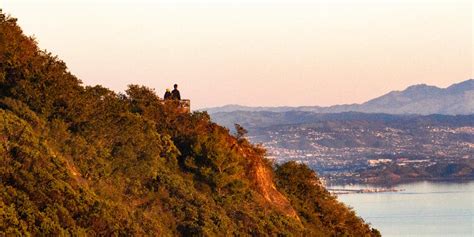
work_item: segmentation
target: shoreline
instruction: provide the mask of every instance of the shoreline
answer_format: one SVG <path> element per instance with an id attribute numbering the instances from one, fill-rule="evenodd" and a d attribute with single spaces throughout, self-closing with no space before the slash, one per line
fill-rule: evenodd
<path id="1" fill-rule="evenodd" d="M 373 182 L 355 181 L 347 182 L 341 181 L 331 182 L 327 182 L 325 185 L 329 192 L 329 187 L 336 186 L 347 186 L 364 185 L 368 185 L 372 186 L 376 188 L 387 189 L 393 188 L 393 187 L 405 184 L 410 184 L 422 182 L 443 183 L 465 183 L 474 182 L 474 177 L 472 178 L 465 178 L 461 179 L 455 178 L 439 178 L 417 179 L 407 179 L 395 182 Z"/>
<path id="2" fill-rule="evenodd" d="M 405 191 L 405 189 L 385 188 L 373 188 L 355 189 L 337 188 L 325 188 L 332 194 L 339 195 L 348 194 L 352 194 L 371 193 L 377 193 L 396 192 L 400 192 Z"/>

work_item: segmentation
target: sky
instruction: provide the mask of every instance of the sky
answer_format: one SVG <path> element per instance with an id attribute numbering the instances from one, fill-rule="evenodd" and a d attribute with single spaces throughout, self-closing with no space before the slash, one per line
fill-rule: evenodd
<path id="1" fill-rule="evenodd" d="M 411 85 L 423 83 L 442 87 L 473 78 L 474 32 L 473 13 L 473 0 L 243 0 L 239 1 L 221 0 L 41 0 L 0 0 L 0 9 L 16 18 L 26 34 L 36 38 L 41 48 L 53 53 L 66 62 L 70 71 L 87 85 L 102 85 L 121 93 L 130 84 L 139 84 L 154 88 L 159 97 L 176 82 L 183 97 L 191 100 L 193 109 L 235 104 L 254 106 L 292 106 L 315 105 L 323 106 L 364 102 L 393 90 L 402 90 Z"/>

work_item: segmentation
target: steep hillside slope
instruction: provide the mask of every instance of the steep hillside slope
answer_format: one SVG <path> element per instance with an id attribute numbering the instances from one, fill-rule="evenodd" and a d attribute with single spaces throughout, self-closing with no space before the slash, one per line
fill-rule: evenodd
<path id="1" fill-rule="evenodd" d="M 288 187 L 318 179 L 313 172 L 303 173 L 296 178 L 290 173 L 276 176 L 271 165 L 264 157 L 265 150 L 251 144 L 240 134 L 232 137 L 228 130 L 212 122 L 206 113 L 180 113 L 175 103 L 163 103 L 151 89 L 131 84 L 125 94 L 119 94 L 100 86 L 83 86 L 79 80 L 68 71 L 64 62 L 44 51 L 39 50 L 34 40 L 23 35 L 15 20 L 0 13 L 0 235 L 40 235 L 197 236 L 375 236 L 379 234 L 326 191 L 313 194 L 310 189 L 307 194 L 289 192 Z M 323 212 L 318 201 L 330 199 L 339 205 L 325 207 Z M 293 171 L 306 170 L 304 166 L 297 166 Z"/>

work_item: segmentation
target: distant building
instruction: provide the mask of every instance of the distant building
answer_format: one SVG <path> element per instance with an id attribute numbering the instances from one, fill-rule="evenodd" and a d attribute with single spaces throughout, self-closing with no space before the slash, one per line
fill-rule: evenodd
<path id="1" fill-rule="evenodd" d="M 388 164 L 392 162 L 392 160 L 390 159 L 370 159 L 372 160 L 368 160 L 367 162 L 369 166 L 376 166 L 382 164 Z"/>

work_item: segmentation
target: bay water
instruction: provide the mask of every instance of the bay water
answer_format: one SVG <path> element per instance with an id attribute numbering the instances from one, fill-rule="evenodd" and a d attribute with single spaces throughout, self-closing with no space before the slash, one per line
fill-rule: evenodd
<path id="1" fill-rule="evenodd" d="M 474 181 L 461 183 L 421 182 L 398 185 L 393 188 L 403 191 L 395 192 L 364 193 L 339 194 L 338 199 L 354 209 L 358 215 L 368 222 L 382 233 L 382 236 L 405 236 L 422 237 L 426 236 L 461 237 L 474 237 Z M 334 189 L 360 189 L 375 188 L 377 187 L 366 185 L 349 186 L 333 186 L 327 188 Z"/>

